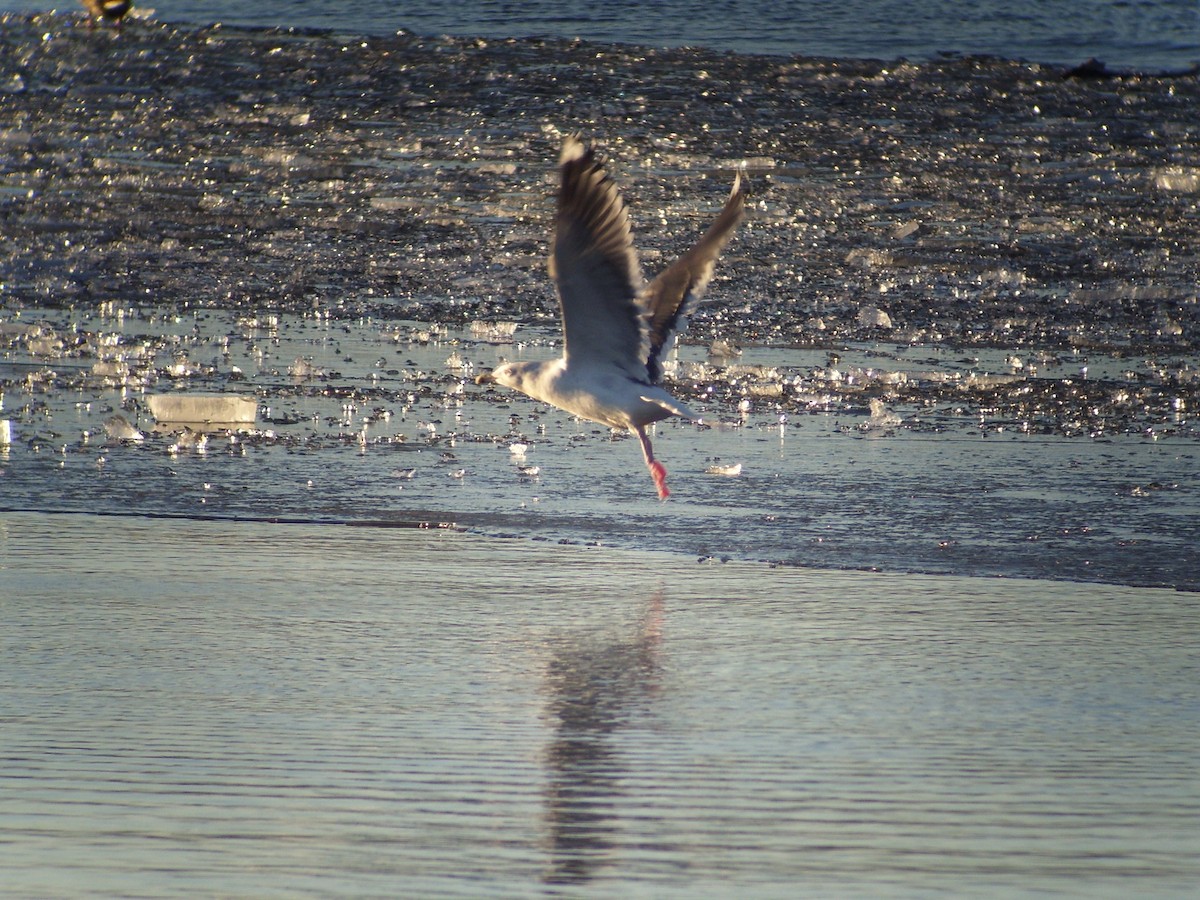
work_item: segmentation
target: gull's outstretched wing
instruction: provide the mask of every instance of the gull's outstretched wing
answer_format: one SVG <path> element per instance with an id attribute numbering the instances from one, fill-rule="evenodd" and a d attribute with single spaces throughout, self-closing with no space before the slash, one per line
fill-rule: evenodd
<path id="1" fill-rule="evenodd" d="M 646 365 L 651 383 L 658 382 L 662 374 L 660 355 L 674 335 L 685 326 L 687 316 L 703 293 L 710 279 L 717 259 L 743 215 L 745 195 L 739 174 L 735 178 L 730 195 L 721 213 L 694 247 L 654 279 L 646 290 L 643 300 L 647 318 L 649 343 Z"/>
<path id="2" fill-rule="evenodd" d="M 615 366 L 638 380 L 648 377 L 645 362 L 650 345 L 641 293 L 643 284 L 626 208 L 616 186 L 596 158 L 594 152 L 572 136 L 565 140 L 561 158 L 561 182 L 555 231 L 549 266 L 560 300 L 567 365 Z"/>

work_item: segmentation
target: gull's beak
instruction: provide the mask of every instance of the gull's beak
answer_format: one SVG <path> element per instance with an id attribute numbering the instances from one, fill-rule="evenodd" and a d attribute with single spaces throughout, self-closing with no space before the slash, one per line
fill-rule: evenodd
<path id="1" fill-rule="evenodd" d="M 479 375 L 475 378 L 475 383 L 480 385 L 485 384 L 495 384 L 495 378 L 491 372 L 486 372 Z"/>

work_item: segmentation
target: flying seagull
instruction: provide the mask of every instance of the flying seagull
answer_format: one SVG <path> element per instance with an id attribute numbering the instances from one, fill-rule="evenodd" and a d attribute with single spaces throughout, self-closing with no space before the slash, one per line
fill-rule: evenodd
<path id="1" fill-rule="evenodd" d="M 715 262 L 743 215 L 745 194 L 738 174 L 724 208 L 704 235 L 690 250 L 648 284 L 643 281 L 626 207 L 616 186 L 590 148 L 574 137 L 567 137 L 560 156 L 561 184 L 549 269 L 559 296 L 564 335 L 563 357 L 550 361 L 505 363 L 477 377 L 476 382 L 506 386 L 581 417 L 636 434 L 660 499 L 667 499 L 666 469 L 655 457 L 645 426 L 674 415 L 697 421 L 700 417 L 660 387 L 663 355 L 711 278 Z"/>

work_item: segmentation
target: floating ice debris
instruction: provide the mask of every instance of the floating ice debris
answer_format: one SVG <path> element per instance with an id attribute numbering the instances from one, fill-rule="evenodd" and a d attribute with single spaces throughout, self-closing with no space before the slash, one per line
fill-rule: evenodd
<path id="1" fill-rule="evenodd" d="M 1200 192 L 1200 169 L 1187 169 L 1179 167 L 1156 170 L 1153 174 L 1155 186 L 1163 190 L 1184 193 L 1195 193 Z"/>
<path id="2" fill-rule="evenodd" d="M 104 430 L 110 439 L 123 442 L 144 442 L 144 435 L 122 415 L 116 413 L 104 422 Z"/>
<path id="3" fill-rule="evenodd" d="M 39 330 L 38 334 L 29 338 L 26 343 L 29 353 L 34 356 L 47 357 L 56 357 L 61 356 L 64 349 L 64 342 L 52 331 L 43 333 Z"/>
<path id="4" fill-rule="evenodd" d="M 175 441 L 167 447 L 167 453 L 172 456 L 191 451 L 199 455 L 203 455 L 207 452 L 208 434 L 185 427 L 177 436 Z"/>
<path id="5" fill-rule="evenodd" d="M 122 360 L 99 360 L 92 364 L 91 374 L 97 377 L 122 381 L 128 377 L 130 372 L 128 364 Z"/>
<path id="6" fill-rule="evenodd" d="M 709 359 L 714 362 L 738 359 L 742 354 L 742 350 L 735 345 L 732 341 L 726 339 L 718 338 L 713 340 L 709 348 L 708 353 Z"/>
<path id="7" fill-rule="evenodd" d="M 195 430 L 216 430 L 254 424 L 257 413 L 257 402 L 254 398 L 223 394 L 163 394 L 146 396 L 145 401 L 155 419 L 161 424 L 184 424 Z"/>
<path id="8" fill-rule="evenodd" d="M 737 477 L 742 473 L 743 467 L 742 463 L 725 465 L 719 464 L 713 464 L 706 467 L 705 474 L 729 477 Z"/>
<path id="9" fill-rule="evenodd" d="M 191 362 L 186 356 L 182 356 L 164 368 L 167 375 L 174 378 L 186 378 L 198 375 L 204 374 L 205 370 L 204 366 Z"/>
<path id="10" fill-rule="evenodd" d="M 446 366 L 451 369 L 457 371 L 462 371 L 468 369 L 473 368 L 473 364 L 467 359 L 461 356 L 457 351 L 453 351 L 445 361 Z"/>
<path id="11" fill-rule="evenodd" d="M 516 321 L 506 321 L 486 322 L 477 320 L 470 323 L 469 328 L 471 334 L 475 339 L 497 342 L 511 342 L 517 326 Z"/>
<path id="12" fill-rule="evenodd" d="M 760 382 L 746 385 L 746 392 L 752 396 L 759 397 L 780 397 L 783 393 L 783 385 L 778 382 Z"/>
<path id="13" fill-rule="evenodd" d="M 323 369 L 313 364 L 311 360 L 308 360 L 302 357 L 297 357 L 288 368 L 288 374 L 294 378 L 304 380 L 324 377 L 326 373 Z"/>
<path id="14" fill-rule="evenodd" d="M 509 452 L 514 457 L 524 458 L 527 452 L 529 445 L 523 442 L 514 442 L 508 445 Z"/>
<path id="15" fill-rule="evenodd" d="M 868 419 L 859 425 L 860 430 L 865 431 L 869 430 L 893 428 L 901 424 L 901 418 L 888 410 L 882 400 L 873 397 L 869 402 L 870 413 Z"/>
<path id="16" fill-rule="evenodd" d="M 36 336 L 40 334 L 41 328 L 39 324 L 27 324 L 18 322 L 0 321 L 0 341 L 10 343 Z"/>
<path id="17" fill-rule="evenodd" d="M 893 327 L 892 321 L 890 315 L 882 309 L 872 306 L 860 308 L 858 312 L 857 317 L 859 324 L 866 327 L 874 327 L 878 328 L 889 329 Z"/>
<path id="18" fill-rule="evenodd" d="M 894 265 L 895 257 L 890 251 L 871 248 L 853 248 L 846 256 L 844 261 L 848 264 L 856 264 L 862 267 L 884 267 Z"/>
<path id="19" fill-rule="evenodd" d="M 971 373 L 963 380 L 966 386 L 973 389 L 988 389 L 1018 381 L 1020 377 L 1016 375 L 976 373 Z M 1082 373 L 1086 376 L 1086 372 Z"/>
<path id="20" fill-rule="evenodd" d="M 777 165 L 777 160 L 773 157 L 761 156 L 748 156 L 724 165 L 724 168 L 738 169 L 745 172 L 760 172 L 774 169 Z"/>

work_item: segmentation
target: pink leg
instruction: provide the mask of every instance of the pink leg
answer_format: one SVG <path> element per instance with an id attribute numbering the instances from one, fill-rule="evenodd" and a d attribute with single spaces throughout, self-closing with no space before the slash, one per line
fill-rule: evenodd
<path id="1" fill-rule="evenodd" d="M 669 496 L 670 492 L 666 485 L 666 477 L 667 473 L 665 467 L 654 457 L 651 443 L 643 427 L 639 426 L 633 430 L 640 440 L 646 464 L 655 483 L 660 500 L 666 500 Z"/>

